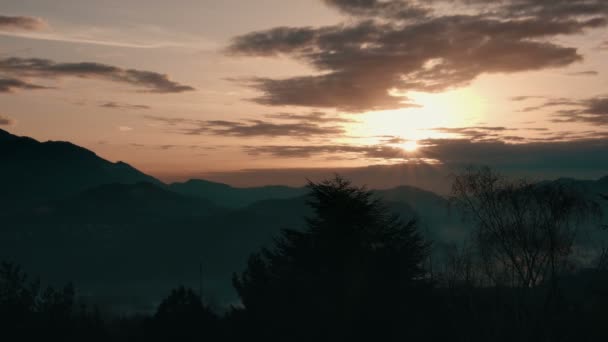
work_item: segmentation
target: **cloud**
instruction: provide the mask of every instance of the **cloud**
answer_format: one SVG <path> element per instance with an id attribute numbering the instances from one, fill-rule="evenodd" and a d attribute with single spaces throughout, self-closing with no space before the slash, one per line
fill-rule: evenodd
<path id="1" fill-rule="evenodd" d="M 445 128 L 444 127 L 434 128 L 432 130 L 437 132 L 449 134 L 454 134 L 473 140 L 478 140 L 495 139 L 499 137 L 504 137 L 502 134 L 503 132 L 516 130 L 500 126 L 496 127 L 478 126 L 474 127 L 467 127 Z M 515 139 L 519 140 L 511 135 L 511 140 Z"/>
<path id="2" fill-rule="evenodd" d="M 0 59 L 0 71 L 14 75 L 26 77 L 56 78 L 61 77 L 74 77 L 90 79 L 98 79 L 128 84 L 145 89 L 146 92 L 165 93 L 178 93 L 195 90 L 193 88 L 170 80 L 167 75 L 149 71 L 130 69 L 125 69 L 114 66 L 98 63 L 91 62 L 69 63 L 57 63 L 48 59 L 28 58 L 23 58 L 11 57 L 13 58 Z"/>
<path id="3" fill-rule="evenodd" d="M 373 159 L 388 160 L 407 160 L 409 156 L 413 156 L 401 148 L 384 145 L 376 145 L 360 146 L 343 144 L 341 145 L 299 145 L 285 146 L 277 145 L 255 146 L 246 146 L 243 148 L 245 152 L 251 155 L 270 155 L 274 157 L 285 158 L 308 158 L 321 155 L 340 155 L 342 158 L 350 156 L 354 158 L 364 158 L 369 160 Z"/>
<path id="4" fill-rule="evenodd" d="M 20 30 L 35 31 L 40 30 L 48 26 L 45 21 L 39 18 L 23 16 L 8 16 L 0 15 L 0 30 Z"/>
<path id="5" fill-rule="evenodd" d="M 467 139 L 429 139 L 422 142 L 420 153 L 427 158 L 436 159 L 445 164 L 483 164 L 487 165 L 513 168 L 517 167 L 542 168 L 600 168 L 605 170 L 608 165 L 608 156 L 605 152 L 608 147 L 608 139 L 604 138 L 597 139 L 588 139 L 572 141 L 558 141 L 536 142 L 514 144 L 501 141 L 486 141 L 478 142 Z"/>
<path id="6" fill-rule="evenodd" d="M 346 132 L 343 128 L 334 126 L 320 126 L 316 124 L 300 122 L 301 123 L 276 123 L 260 120 L 248 120 L 244 122 L 240 122 L 217 120 L 210 121 L 206 121 L 205 126 L 200 127 L 200 132 L 208 132 L 217 135 L 221 135 L 243 137 L 254 137 L 258 136 L 273 137 L 278 137 L 283 136 L 290 137 L 325 136 L 339 136 Z M 197 134 L 199 130 L 193 130 L 191 134 Z"/>
<path id="7" fill-rule="evenodd" d="M 412 2 L 408 2 L 396 0 L 385 1 L 373 0 L 323 0 L 323 2 L 330 6 L 334 7 L 345 13 L 353 16 L 370 17 L 381 17 L 397 19 L 413 19 L 427 16 L 432 11 L 428 8 L 425 8 L 418 4 L 413 4 Z"/>
<path id="8" fill-rule="evenodd" d="M 304 114 L 285 113 L 271 114 L 265 115 L 266 118 L 285 120 L 292 120 L 308 122 L 321 123 L 349 123 L 358 122 L 355 120 L 349 119 L 336 116 L 329 116 L 327 113 L 315 111 L 310 113 Z"/>
<path id="9" fill-rule="evenodd" d="M 541 96 L 514 96 L 516 97 L 511 97 L 510 100 L 516 102 L 526 101 L 532 99 L 542 99 L 547 97 Z"/>
<path id="10" fill-rule="evenodd" d="M 555 114 L 556 119 L 552 120 L 555 122 L 564 122 L 568 123 L 573 122 L 583 122 L 595 125 L 608 125 L 608 96 L 601 97 L 598 97 L 581 100 L 576 103 L 579 107 L 577 109 L 561 110 Z"/>
<path id="11" fill-rule="evenodd" d="M 14 125 L 15 121 L 11 118 L 0 114 L 0 126 L 10 126 Z"/>
<path id="12" fill-rule="evenodd" d="M 511 73 L 565 67 L 583 59 L 576 48 L 560 45 L 547 39 L 561 35 L 579 34 L 588 29 L 606 27 L 608 12 L 606 2 L 597 0 L 548 1 L 516 0 L 491 2 L 472 0 L 438 0 L 430 3 L 435 7 L 417 1 L 337 0 L 324 0 L 330 5 L 354 16 L 354 20 L 347 24 L 319 27 L 279 27 L 235 37 L 227 50 L 230 55 L 253 56 L 286 56 L 310 65 L 318 72 L 313 75 L 277 79 L 260 77 L 250 78 L 246 84 L 262 93 L 253 101 L 265 105 L 331 108 L 354 112 L 405 107 L 410 104 L 406 94 L 411 91 L 435 92 L 466 85 L 482 74 L 493 73 Z M 464 13 L 445 15 L 440 12 L 441 7 L 455 2 Z M 419 10 L 429 14 L 421 16 L 409 16 L 410 10 Z"/>
<path id="13" fill-rule="evenodd" d="M 600 73 L 598 71 L 592 70 L 587 70 L 589 71 L 584 71 L 567 73 L 566 75 L 571 76 L 598 76 Z"/>
<path id="14" fill-rule="evenodd" d="M 523 112 L 532 112 L 553 107 L 572 106 L 580 106 L 580 101 L 566 98 L 551 98 L 547 99 L 545 96 L 546 101 L 540 105 L 530 106 L 524 108 L 518 111 Z"/>
<path id="15" fill-rule="evenodd" d="M 545 109 L 552 109 L 558 107 L 569 107 L 566 109 L 555 109 L 552 122 L 561 123 L 569 123 L 576 122 L 589 123 L 595 125 L 608 125 L 608 96 L 604 95 L 586 99 L 553 98 L 549 98 L 541 104 L 533 106 L 526 107 L 520 110 L 522 112 L 532 112 Z"/>
<path id="16" fill-rule="evenodd" d="M 251 155 L 267 155 L 278 158 L 301 158 L 343 156 L 353 157 L 360 159 L 394 161 L 412 161 L 416 163 L 424 163 L 428 161 L 437 161 L 433 165 L 458 166 L 475 164 L 514 169 L 585 169 L 606 170 L 608 166 L 608 133 L 604 132 L 597 138 L 591 138 L 572 141 L 549 141 L 518 143 L 509 143 L 497 140 L 487 141 L 476 141 L 469 139 L 430 139 L 419 141 L 420 148 L 414 152 L 407 152 L 400 148 L 383 145 L 360 146 L 346 145 L 319 145 L 313 146 L 297 145 L 279 146 L 281 145 L 243 146 L 244 151 Z"/>
<path id="17" fill-rule="evenodd" d="M 121 126 L 117 127 L 118 130 L 122 132 L 128 132 L 133 130 L 133 128 L 128 126 Z"/>
<path id="18" fill-rule="evenodd" d="M 599 14 L 608 12 L 608 6 L 604 0 L 434 0 L 430 1 L 416 0 L 323 0 L 324 3 L 337 8 L 343 12 L 354 16 L 390 18 L 403 20 L 410 19 L 420 20 L 429 16 L 447 6 L 452 10 L 472 11 L 499 18 L 522 17 L 532 16 L 550 19 L 562 19 L 566 17 L 581 16 L 595 16 Z"/>
<path id="19" fill-rule="evenodd" d="M 99 107 L 111 109 L 128 110 L 146 110 L 151 108 L 150 106 L 144 105 L 136 105 L 132 104 L 120 103 L 111 101 L 109 102 L 105 102 L 99 105 Z"/>
<path id="20" fill-rule="evenodd" d="M 17 89 L 28 90 L 47 89 L 51 89 L 48 87 L 42 86 L 26 82 L 22 80 L 15 78 L 0 78 L 0 93 L 11 93 Z"/>
<path id="21" fill-rule="evenodd" d="M 249 120 L 236 121 L 218 120 L 199 120 L 179 118 L 170 118 L 154 116 L 146 116 L 147 119 L 163 123 L 172 132 L 187 135 L 210 135 L 240 137 L 293 137 L 306 138 L 310 136 L 324 136 L 335 137 L 343 135 L 346 132 L 344 128 L 337 126 L 327 126 L 314 121 L 307 122 L 301 119 L 296 122 L 276 122 L 265 120 Z M 294 120 L 291 114 L 285 114 L 280 119 Z M 313 117 L 318 119 L 324 116 L 318 117 L 313 115 Z"/>

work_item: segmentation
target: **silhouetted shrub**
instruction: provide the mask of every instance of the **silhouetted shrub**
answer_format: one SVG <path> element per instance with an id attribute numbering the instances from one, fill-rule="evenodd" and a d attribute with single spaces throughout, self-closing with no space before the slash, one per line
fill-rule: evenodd
<path id="1" fill-rule="evenodd" d="M 217 317 L 209 308 L 205 306 L 201 299 L 193 290 L 182 287 L 179 287 L 171 292 L 169 296 L 162 301 L 151 321 L 151 332 L 153 332 L 152 339 L 162 341 L 213 341 L 217 339 L 219 335 L 219 321 Z"/>

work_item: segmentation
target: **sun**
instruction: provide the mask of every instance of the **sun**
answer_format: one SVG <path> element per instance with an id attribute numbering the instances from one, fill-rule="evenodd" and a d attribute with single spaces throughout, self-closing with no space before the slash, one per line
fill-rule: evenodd
<path id="1" fill-rule="evenodd" d="M 450 136 L 446 134 L 432 129 L 446 127 L 467 127 L 484 120 L 487 106 L 486 100 L 473 89 L 464 88 L 438 93 L 431 93 L 411 92 L 407 93 L 407 98 L 416 105 L 398 109 L 365 112 L 358 118 L 358 122 L 349 126 L 349 135 L 356 136 L 391 136 L 408 139 L 407 143 L 432 138 L 445 138 Z"/>
<path id="2" fill-rule="evenodd" d="M 418 143 L 414 140 L 410 140 L 402 144 L 401 148 L 407 152 L 412 152 L 416 151 L 419 147 Z"/>

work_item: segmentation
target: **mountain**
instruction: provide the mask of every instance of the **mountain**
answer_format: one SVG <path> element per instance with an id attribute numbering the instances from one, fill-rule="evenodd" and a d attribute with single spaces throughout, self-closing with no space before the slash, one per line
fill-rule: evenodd
<path id="1" fill-rule="evenodd" d="M 567 187 L 571 189 L 575 190 L 584 195 L 589 199 L 597 201 L 600 197 L 600 195 L 608 195 L 608 176 L 606 176 L 597 180 L 580 180 L 569 178 L 561 178 L 554 181 L 550 181 L 540 182 L 540 184 L 558 185 Z"/>
<path id="2" fill-rule="evenodd" d="M 134 184 L 122 184 L 118 183 L 106 184 L 86 190 L 81 193 L 64 199 L 45 202 L 31 207 L 26 207 L 7 216 L 5 220 L 25 218 L 25 222 L 42 222 L 87 223 L 117 223 L 121 224 L 132 223 L 168 222 L 172 223 L 185 221 L 227 211 L 221 207 L 207 200 L 177 194 L 161 186 L 151 183 L 142 182 Z"/>
<path id="3" fill-rule="evenodd" d="M 67 142 L 56 141 L 40 142 L 31 138 L 16 136 L 0 129 L 0 179 L 2 183 L 2 191 L 0 191 L 0 203 L 7 205 L 13 205 L 24 202 L 28 203 L 71 196 L 90 188 L 101 185 L 115 183 L 132 184 L 143 182 L 161 185 L 160 181 L 139 171 L 127 164 L 122 162 L 113 163 L 101 158 L 91 151 Z"/>
<path id="4" fill-rule="evenodd" d="M 185 195 L 194 196 L 214 202 L 219 205 L 232 208 L 237 208 L 244 207 L 259 201 L 274 199 L 283 199 L 301 196 L 308 192 L 306 188 L 296 188 L 284 186 L 269 186 L 250 188 L 235 188 L 225 184 L 212 182 L 204 180 L 190 180 L 183 183 L 173 183 L 169 185 L 169 189 L 178 193 Z"/>
<path id="5" fill-rule="evenodd" d="M 15 136 L 0 129 L 0 259 L 17 262 L 33 273 L 58 285 L 72 280 L 78 287 L 79 294 L 96 303 L 121 312 L 153 310 L 157 299 L 165 296 L 171 288 L 182 284 L 196 289 L 199 285 L 199 266 L 204 265 L 204 294 L 225 307 L 234 303 L 236 296 L 230 282 L 233 272 L 242 271 L 250 254 L 271 243 L 283 228 L 300 229 L 312 213 L 306 202 L 307 189 L 278 186 L 251 188 L 235 188 L 225 184 L 197 180 L 167 185 L 123 163 L 112 163 L 85 149 L 66 142 L 39 142 L 33 139 Z M 423 235 L 433 242 L 434 253 L 447 245 L 462 241 L 470 236 L 471 224 L 450 209 L 448 200 L 434 193 L 413 187 L 403 186 L 374 192 L 391 210 L 406 220 L 417 217 Z M 596 181 L 561 179 L 554 182 L 576 187 L 591 197 L 608 192 L 608 176 Z"/>

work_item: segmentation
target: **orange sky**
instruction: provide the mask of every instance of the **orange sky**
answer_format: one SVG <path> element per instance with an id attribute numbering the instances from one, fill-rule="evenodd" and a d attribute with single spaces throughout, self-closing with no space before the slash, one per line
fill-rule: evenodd
<path id="1" fill-rule="evenodd" d="M 447 7 L 440 1 L 432 8 L 419 1 L 379 1 L 369 8 L 357 7 L 356 2 L 325 0 L 278 0 L 134 1 L 4 0 L 0 15 L 0 127 L 15 134 L 31 136 L 40 140 L 68 140 L 90 149 L 111 161 L 123 160 L 151 174 L 168 179 L 183 179 L 205 174 L 245 169 L 330 168 L 409 163 L 467 163 L 485 162 L 480 147 L 489 154 L 505 153 L 503 144 L 532 144 L 530 150 L 580 155 L 608 138 L 607 70 L 608 62 L 607 7 L 604 1 L 590 2 L 598 7 L 583 13 L 553 5 L 543 8 L 530 6 L 515 14 L 511 8 L 496 7 L 495 15 L 484 14 L 487 7 L 461 4 Z M 576 160 L 581 169 L 607 173 L 603 163 L 588 165 Z M 505 3 L 527 4 L 530 0 L 512 0 Z M 578 142 L 565 149 L 561 142 Z M 418 16 L 408 16 L 415 9 Z"/>

